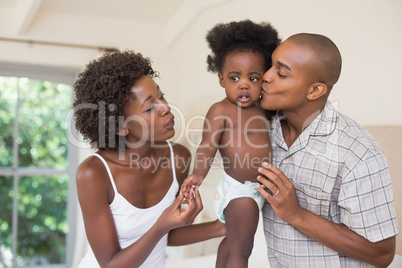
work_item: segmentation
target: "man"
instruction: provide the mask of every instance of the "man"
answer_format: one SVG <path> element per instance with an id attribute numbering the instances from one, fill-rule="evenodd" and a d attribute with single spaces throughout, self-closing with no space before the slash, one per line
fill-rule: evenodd
<path id="1" fill-rule="evenodd" d="M 265 235 L 267 240 L 268 256 L 272 267 L 368 267 L 372 266 L 386 267 L 392 262 L 395 252 L 395 237 L 398 232 L 390 176 L 385 157 L 380 145 L 370 134 L 351 119 L 337 112 L 327 100 L 333 86 L 338 80 L 341 69 L 341 56 L 335 44 L 325 36 L 313 34 L 297 34 L 289 38 L 277 47 L 272 56 L 273 65 L 264 75 L 261 105 L 266 110 L 279 110 L 272 122 L 271 131 L 273 158 L 272 164 L 265 163 L 259 170 L 261 175 L 258 180 L 271 191 L 272 195 L 261 186 L 258 190 L 267 200 L 263 209 Z"/>

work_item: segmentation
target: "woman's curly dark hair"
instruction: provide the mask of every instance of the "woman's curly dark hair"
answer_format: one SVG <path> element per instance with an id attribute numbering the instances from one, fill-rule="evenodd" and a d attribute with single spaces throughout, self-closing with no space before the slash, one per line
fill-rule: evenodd
<path id="1" fill-rule="evenodd" d="M 150 59 L 145 57 L 142 54 L 127 50 L 125 51 L 116 51 L 112 53 L 106 54 L 101 57 L 90 62 L 84 71 L 78 75 L 78 80 L 74 83 L 75 98 L 73 104 L 76 128 L 91 145 L 95 149 L 103 149 L 111 151 L 117 151 L 121 145 L 119 136 L 115 134 L 119 127 L 119 118 L 124 115 L 123 107 L 130 98 L 136 98 L 131 92 L 132 87 L 140 77 L 146 75 L 153 78 L 159 76 L 158 72 L 153 70 Z"/>
<path id="2" fill-rule="evenodd" d="M 221 23 L 216 25 L 207 33 L 206 37 L 209 47 L 213 52 L 207 57 L 208 71 L 215 73 L 221 72 L 225 58 L 230 53 L 234 51 L 251 51 L 261 54 L 265 60 L 265 68 L 266 70 L 270 68 L 272 64 L 271 55 L 281 41 L 279 37 L 276 29 L 271 26 L 271 24 L 264 22 L 258 24 L 247 19 L 239 22 Z"/>

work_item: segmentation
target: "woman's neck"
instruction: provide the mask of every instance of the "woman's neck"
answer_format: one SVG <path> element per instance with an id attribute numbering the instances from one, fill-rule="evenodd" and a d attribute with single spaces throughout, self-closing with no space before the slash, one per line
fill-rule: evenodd
<path id="1" fill-rule="evenodd" d="M 133 163 L 143 163 L 149 159 L 156 159 L 160 151 L 159 149 L 164 145 L 167 146 L 166 142 L 154 143 L 146 142 L 140 146 L 134 147 L 135 146 L 123 148 L 124 150 L 112 152 L 107 153 L 111 161 L 118 163 L 120 165 L 124 165 L 133 166 Z"/>

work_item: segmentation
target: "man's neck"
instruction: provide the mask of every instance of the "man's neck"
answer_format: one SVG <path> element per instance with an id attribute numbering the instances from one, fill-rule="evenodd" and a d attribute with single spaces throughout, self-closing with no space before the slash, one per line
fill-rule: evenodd
<path id="1" fill-rule="evenodd" d="M 324 107 L 323 106 L 318 108 L 295 111 L 283 111 L 284 116 L 285 114 L 286 119 L 281 122 L 283 137 L 288 147 L 289 148 L 300 135 L 317 117 L 320 114 Z"/>

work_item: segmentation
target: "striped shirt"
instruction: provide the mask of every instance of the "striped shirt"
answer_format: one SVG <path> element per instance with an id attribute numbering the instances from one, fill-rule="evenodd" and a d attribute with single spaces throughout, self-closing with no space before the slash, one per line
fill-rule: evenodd
<path id="1" fill-rule="evenodd" d="M 335 223 L 342 223 L 358 234 L 373 242 L 377 242 L 396 235 L 398 231 L 393 194 L 388 166 L 381 145 L 369 133 L 351 119 L 337 112 L 331 104 L 328 103 L 318 116 L 303 132 L 292 145 L 288 148 L 283 138 L 280 120 L 285 119 L 283 115 L 278 114 L 274 119 L 271 126 L 271 133 L 273 160 L 273 165 L 281 169 L 284 173 L 295 186 L 299 203 L 304 208 Z M 272 268 L 277 267 L 372 267 L 368 264 L 341 255 L 329 248 L 308 237 L 276 216 L 270 204 L 266 202 L 263 209 L 264 225 L 264 231 L 268 248 L 268 257 Z"/>

